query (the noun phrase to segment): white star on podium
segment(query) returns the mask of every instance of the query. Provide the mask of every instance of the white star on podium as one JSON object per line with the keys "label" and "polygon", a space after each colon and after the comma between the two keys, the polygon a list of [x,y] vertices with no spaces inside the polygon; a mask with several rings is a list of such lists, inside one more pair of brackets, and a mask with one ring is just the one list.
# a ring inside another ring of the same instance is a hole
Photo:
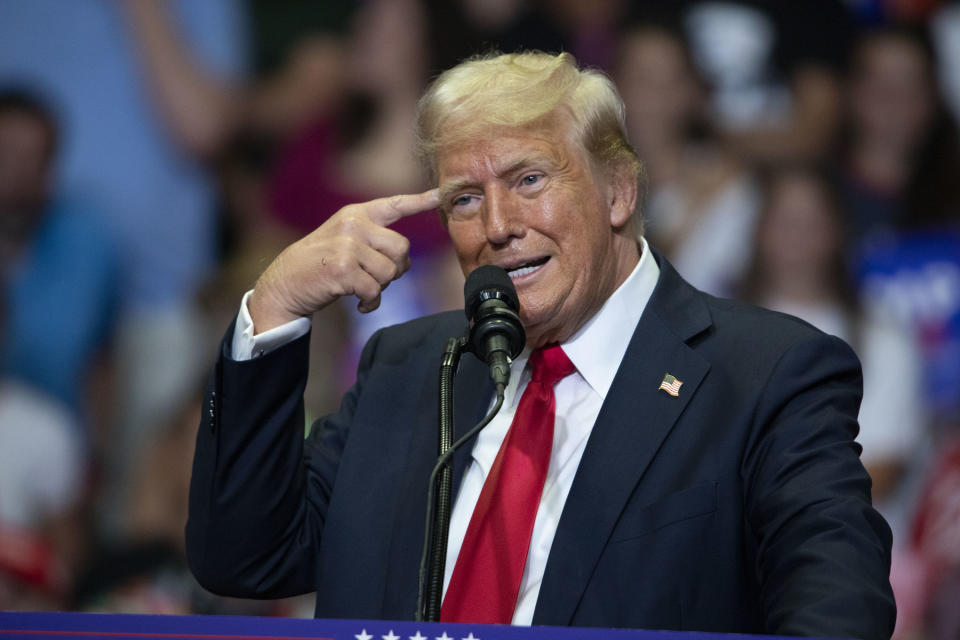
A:
{"label": "white star on podium", "polygon": [[429,639],[425,636],[421,635],[419,630],[418,629],[415,636],[411,636],[410,635],[409,640],[427,640]]}
{"label": "white star on podium", "polygon": [[382,635],[382,640],[399,640],[400,636],[394,634],[393,630],[391,629],[386,635]]}
{"label": "white star on podium", "polygon": [[442,636],[436,638],[436,640],[453,640],[455,639],[450,637],[446,634],[445,630],[442,635]]}
{"label": "white star on podium", "polygon": [[468,637],[460,639],[463,640],[479,640],[481,639],[477,638],[470,632],[468,636]]}
{"label": "white star on podium", "polygon": [[367,633],[365,627],[360,634],[355,634],[356,640],[371,640],[374,636]]}

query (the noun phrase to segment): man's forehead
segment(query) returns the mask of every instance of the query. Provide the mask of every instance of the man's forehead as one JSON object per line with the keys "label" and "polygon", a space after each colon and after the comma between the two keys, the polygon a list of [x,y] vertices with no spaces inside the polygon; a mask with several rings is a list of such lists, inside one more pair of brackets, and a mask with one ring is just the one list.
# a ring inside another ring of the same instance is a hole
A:
{"label": "man's forehead", "polygon": [[482,139],[464,140],[441,148],[437,154],[437,173],[441,189],[446,185],[495,177],[506,177],[515,172],[534,165],[563,166],[577,150],[572,148],[564,132],[553,129],[539,129],[535,130],[499,128]]}

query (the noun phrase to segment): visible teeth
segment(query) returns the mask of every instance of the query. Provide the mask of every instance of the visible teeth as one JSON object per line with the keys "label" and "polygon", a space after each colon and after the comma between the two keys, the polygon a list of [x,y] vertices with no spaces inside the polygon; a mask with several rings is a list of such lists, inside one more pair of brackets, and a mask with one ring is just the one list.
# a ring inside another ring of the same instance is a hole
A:
{"label": "visible teeth", "polygon": [[543,266],[542,264],[534,266],[524,267],[509,271],[508,274],[511,279],[516,279],[523,276],[527,275],[536,271]]}

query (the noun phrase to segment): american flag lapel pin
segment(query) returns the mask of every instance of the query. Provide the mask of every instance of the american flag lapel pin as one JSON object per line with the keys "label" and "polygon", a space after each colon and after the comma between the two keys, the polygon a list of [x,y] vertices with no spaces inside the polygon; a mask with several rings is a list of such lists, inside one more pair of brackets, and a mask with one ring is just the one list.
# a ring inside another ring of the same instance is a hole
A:
{"label": "american flag lapel pin", "polygon": [[658,390],[662,390],[674,397],[678,397],[680,388],[682,386],[683,382],[667,372],[664,376],[662,381],[659,386]]}

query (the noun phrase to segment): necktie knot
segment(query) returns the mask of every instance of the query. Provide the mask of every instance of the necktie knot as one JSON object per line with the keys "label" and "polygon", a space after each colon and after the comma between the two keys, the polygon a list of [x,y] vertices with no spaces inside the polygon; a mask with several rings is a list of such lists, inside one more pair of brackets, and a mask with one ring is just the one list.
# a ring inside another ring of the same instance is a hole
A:
{"label": "necktie knot", "polygon": [[558,343],[535,350],[531,355],[530,361],[532,369],[531,380],[551,388],[564,378],[574,373],[576,369]]}

